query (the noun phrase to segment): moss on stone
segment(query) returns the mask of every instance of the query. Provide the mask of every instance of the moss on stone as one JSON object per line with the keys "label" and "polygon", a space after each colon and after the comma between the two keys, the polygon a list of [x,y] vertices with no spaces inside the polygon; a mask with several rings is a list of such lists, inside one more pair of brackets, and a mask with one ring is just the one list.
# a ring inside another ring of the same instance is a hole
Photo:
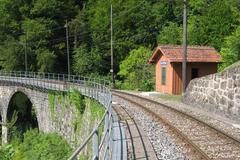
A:
{"label": "moss on stone", "polygon": [[[49,97],[50,110],[52,118],[56,121],[63,117],[65,115],[65,111],[68,107],[72,107],[73,114],[74,114],[71,120],[71,124],[70,124],[73,129],[74,133],[72,137],[74,141],[72,145],[76,148],[79,144],[79,138],[82,140],[86,138],[85,136],[86,136],[93,130],[94,124],[94,123],[99,121],[102,117],[104,115],[105,109],[103,106],[96,101],[90,98],[86,97],[81,94],[81,92],[76,89],[72,89],[68,91],[70,92],[50,92],[48,97]],[[56,117],[56,107],[53,105],[56,104],[56,100],[61,107],[61,117]],[[91,152],[92,145],[90,142],[87,147],[87,152],[84,156],[84,157],[90,155],[91,155],[92,150]],[[103,130],[104,124],[102,124],[99,128],[99,140],[100,140]]]}
{"label": "moss on stone", "polygon": [[49,104],[52,121],[53,120],[55,119],[55,94],[53,92],[49,92],[48,94]]}

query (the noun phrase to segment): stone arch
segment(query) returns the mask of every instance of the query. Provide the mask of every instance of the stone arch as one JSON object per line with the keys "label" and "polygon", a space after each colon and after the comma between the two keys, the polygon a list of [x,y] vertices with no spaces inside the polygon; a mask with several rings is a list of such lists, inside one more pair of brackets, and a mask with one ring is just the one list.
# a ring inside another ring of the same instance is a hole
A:
{"label": "stone arch", "polygon": [[7,138],[8,142],[11,138],[18,136],[19,138],[23,138],[23,133],[27,131],[28,129],[33,128],[38,128],[38,120],[36,114],[36,109],[34,108],[34,104],[31,96],[23,89],[23,90],[19,88],[10,93],[7,104],[6,117],[7,122],[11,122],[12,119],[14,119],[13,115],[15,111],[17,115],[17,120],[13,127],[9,128],[8,129],[7,134]]}

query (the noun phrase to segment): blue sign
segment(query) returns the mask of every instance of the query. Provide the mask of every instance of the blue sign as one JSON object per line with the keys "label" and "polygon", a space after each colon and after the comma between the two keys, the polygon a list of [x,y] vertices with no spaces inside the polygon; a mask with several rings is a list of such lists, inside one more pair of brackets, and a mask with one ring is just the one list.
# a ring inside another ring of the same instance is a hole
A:
{"label": "blue sign", "polygon": [[168,62],[166,61],[160,61],[160,64],[163,65],[167,65]]}

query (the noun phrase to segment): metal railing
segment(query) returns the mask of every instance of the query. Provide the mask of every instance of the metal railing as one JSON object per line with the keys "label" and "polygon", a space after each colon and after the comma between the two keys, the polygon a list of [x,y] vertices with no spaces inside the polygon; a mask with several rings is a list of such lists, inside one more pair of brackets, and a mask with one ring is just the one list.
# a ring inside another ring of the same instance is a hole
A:
{"label": "metal railing", "polygon": [[[68,160],[74,160],[78,158],[85,147],[92,141],[92,154],[90,158],[95,160],[100,159],[111,159],[112,145],[112,95],[109,87],[111,84],[107,81],[99,79],[96,79],[79,76],[73,75],[60,74],[50,73],[26,72],[17,71],[15,72],[6,72],[0,71],[0,83],[10,85],[16,85],[43,91],[47,91],[51,90],[56,91],[67,91],[73,88],[78,90],[84,95],[92,98],[96,100],[104,106],[106,110],[102,118],[95,126],[92,131],[79,148],[78,147]],[[102,133],[101,140],[99,136],[100,126],[104,125],[104,129]]]}

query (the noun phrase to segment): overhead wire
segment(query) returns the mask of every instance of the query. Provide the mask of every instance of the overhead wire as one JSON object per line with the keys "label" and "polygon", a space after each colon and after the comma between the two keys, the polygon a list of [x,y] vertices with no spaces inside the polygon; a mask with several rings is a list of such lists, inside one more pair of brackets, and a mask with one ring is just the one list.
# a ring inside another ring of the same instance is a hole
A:
{"label": "overhead wire", "polygon": [[[25,35],[27,34],[25,33],[35,33],[35,31],[26,31],[24,32],[20,32],[8,33],[12,36]],[[50,31],[53,31],[65,28],[63,25],[62,27],[50,28],[46,28],[49,29],[49,30],[46,31],[44,31],[41,33],[48,32],[49,32],[50,29]]]}
{"label": "overhead wire", "polygon": [[[89,32],[78,34],[74,34],[76,35],[69,36],[70,41],[71,40],[75,37],[77,36],[80,37],[78,36],[83,36],[91,34],[100,33],[105,33],[108,31],[102,30],[94,30],[94,32],[90,32],[89,34]],[[142,1],[142,2],[135,6],[126,10],[122,13],[120,15],[112,17],[115,18],[113,19],[119,18],[125,15],[131,11],[139,7],[144,3],[146,2],[144,1]],[[65,35],[64,37],[61,37],[53,39],[45,39],[45,41],[51,44],[53,43],[51,42],[55,42],[59,43],[66,40],[66,39]],[[126,39],[122,41],[114,41],[113,44],[120,44],[127,41],[135,41],[132,39],[127,39],[126,41]],[[60,29],[64,29],[66,27],[64,26],[60,26],[62,27],[58,27],[50,29],[52,31]],[[26,33],[26,32],[19,32],[21,33],[11,34],[12,35],[22,35],[20,34],[25,35]],[[109,44],[111,42],[102,42],[99,44]],[[20,42],[15,42],[22,45],[26,44],[26,43]],[[28,45],[29,44],[33,44],[38,42],[27,42]],[[29,31],[28,33],[36,33],[33,31]],[[84,41],[88,41],[85,43],[91,43],[92,41],[91,42],[86,40]],[[1,44],[6,44],[4,43],[0,43]],[[45,31],[48,32],[50,31]],[[108,36],[107,34],[106,36]]]}

